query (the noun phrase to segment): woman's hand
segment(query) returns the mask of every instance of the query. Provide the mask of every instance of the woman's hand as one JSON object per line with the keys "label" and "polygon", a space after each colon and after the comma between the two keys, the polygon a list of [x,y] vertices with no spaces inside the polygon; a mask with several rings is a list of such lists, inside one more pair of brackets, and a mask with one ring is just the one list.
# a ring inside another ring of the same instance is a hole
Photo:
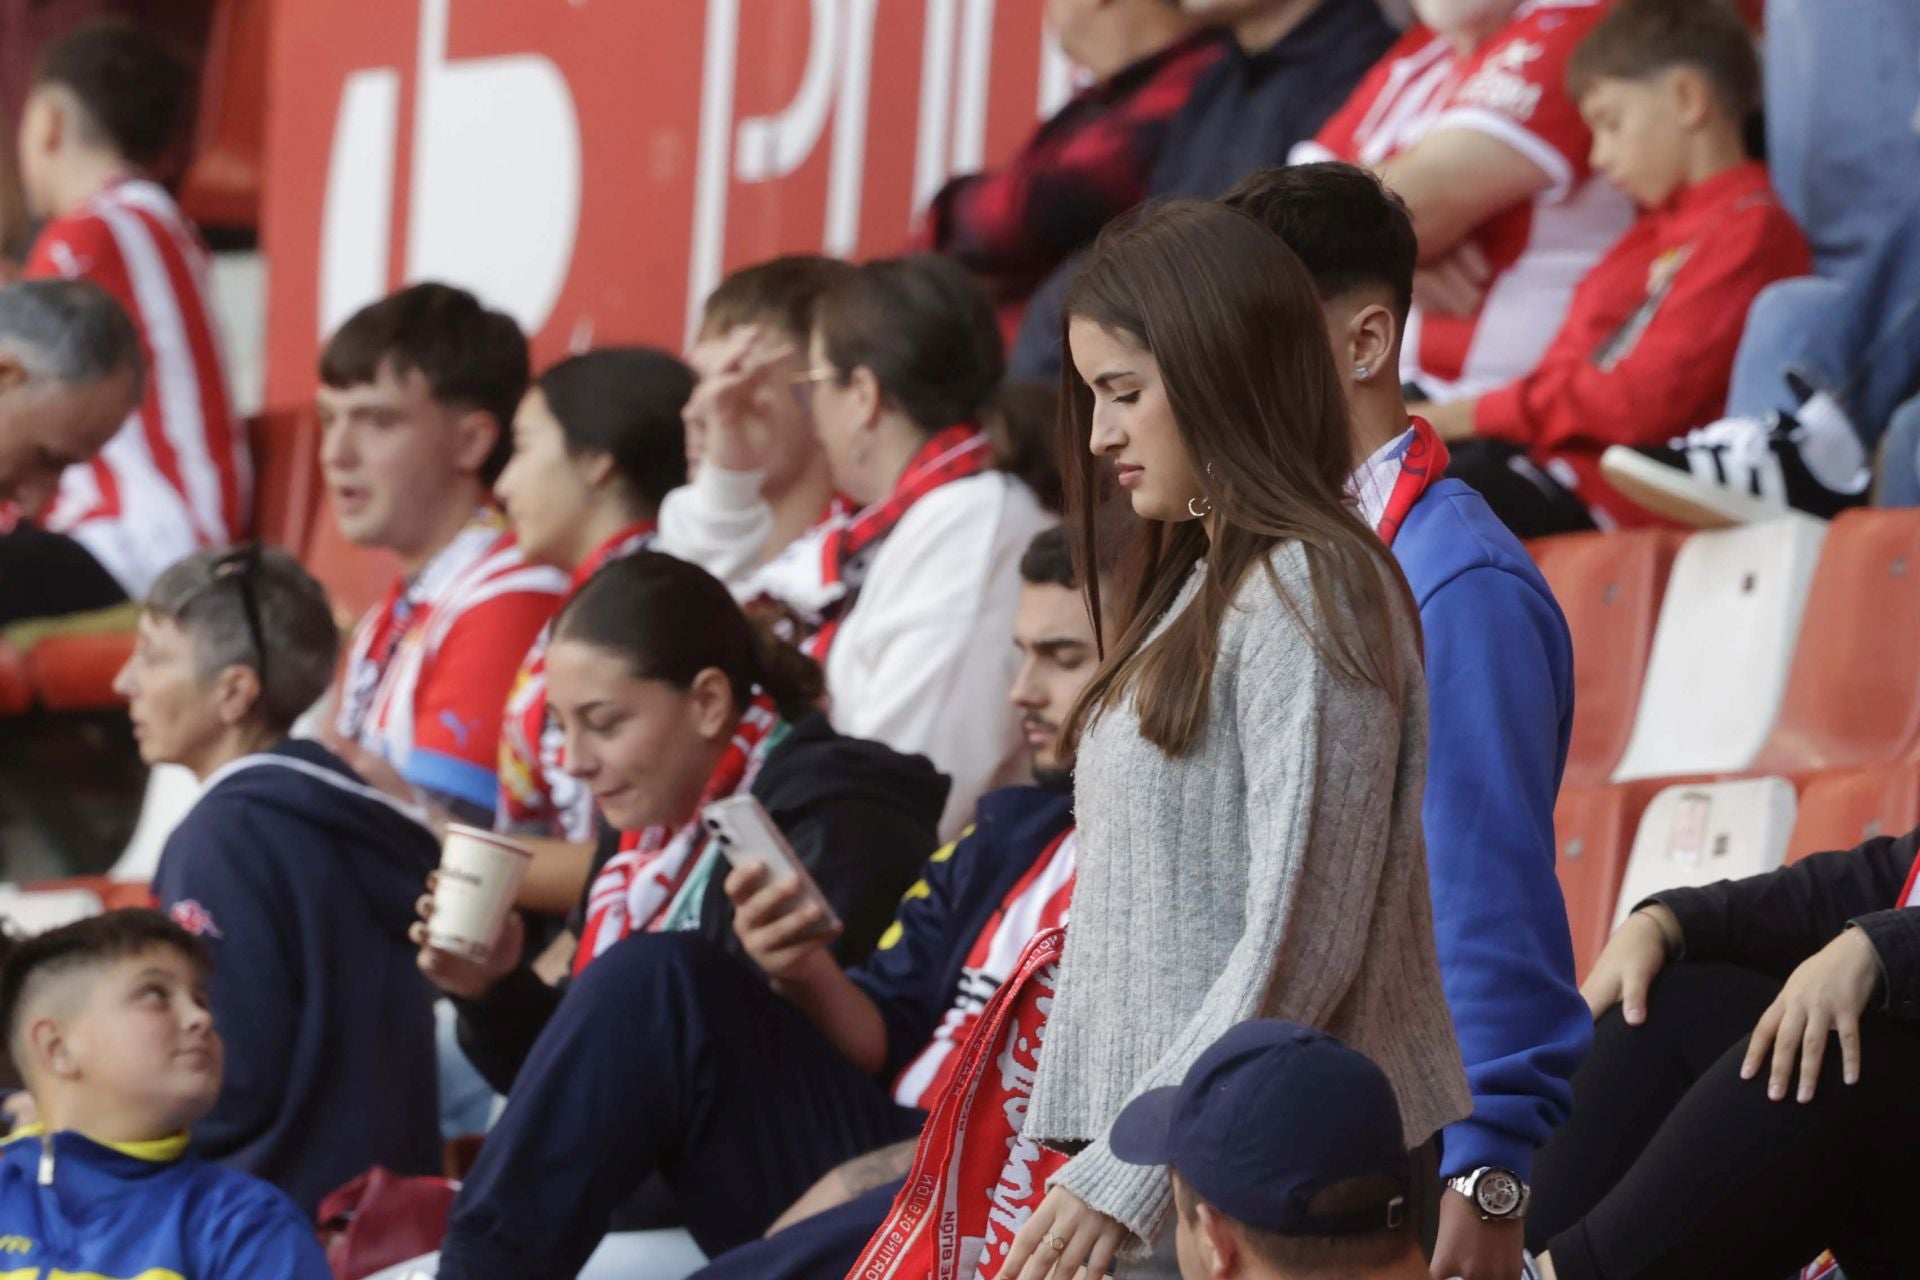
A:
{"label": "woman's hand", "polygon": [[1656,903],[1632,913],[1614,934],[1580,989],[1596,1021],[1617,1003],[1623,1005],[1623,1018],[1631,1026],[1640,1026],[1645,1020],[1648,989],[1681,937],[1678,921],[1669,909]]}
{"label": "woman's hand", "polygon": [[1843,1061],[1843,1079],[1848,1086],[1858,1082],[1860,1070],[1860,1020],[1878,985],[1882,973],[1878,955],[1864,932],[1850,927],[1795,970],[1772,1005],[1763,1014],[1751,1038],[1741,1070],[1742,1079],[1754,1079],[1771,1050],[1772,1064],[1768,1087],[1768,1097],[1775,1102],[1785,1099],[1797,1056],[1799,1060],[1798,1102],[1813,1100],[1830,1033],[1838,1032]]}
{"label": "woman's hand", "polygon": [[756,325],[735,328],[702,356],[699,380],[682,415],[688,434],[699,441],[698,452],[702,462],[729,471],[754,471],[764,467],[769,443],[771,397],[786,393],[773,376],[776,368],[795,354],[792,345],[770,338]]}
{"label": "woman's hand", "polygon": [[1075,1280],[1084,1266],[1086,1280],[1110,1275],[1114,1259],[1130,1234],[1119,1221],[1093,1209],[1066,1188],[1054,1187],[1015,1236],[1007,1258],[998,1274],[1001,1280]]}
{"label": "woman's hand", "polygon": [[409,927],[408,937],[419,949],[417,965],[435,986],[451,995],[468,999],[480,999],[521,964],[525,946],[525,925],[518,911],[510,911],[489,956],[483,962],[434,947],[428,941],[428,927],[433,911],[433,895],[437,880],[437,871],[429,876],[427,892],[415,902],[419,920]]}
{"label": "woman's hand", "polygon": [[807,881],[796,875],[774,884],[764,863],[756,858],[730,871],[722,887],[734,907],[734,930],[749,958],[777,983],[803,983],[824,964],[829,969],[838,970],[827,948],[842,932],[833,923],[824,904],[808,890]]}

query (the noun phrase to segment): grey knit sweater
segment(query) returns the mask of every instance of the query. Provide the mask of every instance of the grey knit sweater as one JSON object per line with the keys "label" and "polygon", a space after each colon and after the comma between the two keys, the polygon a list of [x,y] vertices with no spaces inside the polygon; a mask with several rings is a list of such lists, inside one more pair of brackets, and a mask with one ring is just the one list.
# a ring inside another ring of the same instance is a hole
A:
{"label": "grey knit sweater", "polygon": [[[1470,1112],[1471,1101],[1437,966],[1421,825],[1427,726],[1420,651],[1411,623],[1399,629],[1405,696],[1399,713],[1382,691],[1347,680],[1326,665],[1264,571],[1254,568],[1223,622],[1206,730],[1187,753],[1171,759],[1142,737],[1131,709],[1101,715],[1083,736],[1075,775],[1080,857],[1062,969],[1025,1133],[1052,1146],[1088,1143],[1053,1179],[1151,1244],[1167,1224],[1172,1192],[1165,1169],[1130,1166],[1113,1157],[1104,1136],[1123,1104],[1145,1089],[1177,1083],[1195,1057],[1228,1027],[1252,1016],[1280,1017],[1325,1029],[1378,1060],[1396,1088],[1410,1148]],[[1305,553],[1285,543],[1270,558],[1279,578],[1306,616],[1314,611]],[[1206,571],[1199,565],[1169,610],[1162,627],[1193,601]]]}

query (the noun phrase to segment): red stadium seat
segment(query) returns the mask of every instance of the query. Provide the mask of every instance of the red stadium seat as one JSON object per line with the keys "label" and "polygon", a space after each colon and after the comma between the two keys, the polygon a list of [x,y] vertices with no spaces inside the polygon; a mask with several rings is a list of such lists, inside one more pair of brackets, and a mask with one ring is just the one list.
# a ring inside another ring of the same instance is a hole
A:
{"label": "red stadium seat", "polygon": [[305,548],[320,495],[318,460],[318,425],[310,411],[302,410],[266,413],[248,423],[250,449],[254,470],[254,532],[263,541],[298,554]]}
{"label": "red stadium seat", "polygon": [[1571,629],[1575,658],[1575,716],[1565,780],[1567,787],[1600,787],[1608,782],[1629,741],[1671,565],[1685,534],[1678,530],[1653,529],[1622,533],[1577,534],[1537,540],[1528,547],[1559,602]]}
{"label": "red stadium seat", "polygon": [[1843,514],[1831,524],[1819,561],[1779,715],[1749,773],[1783,773],[1887,764],[1912,757],[1920,747],[1920,668],[1909,645],[1920,628],[1920,509],[1858,509]]}
{"label": "red stadium seat", "polygon": [[1900,836],[1920,826],[1920,763],[1906,763],[1887,767],[1833,771],[1813,776],[1801,790],[1799,806],[1787,853],[1788,864],[1820,851],[1848,849],[1877,836]]}
{"label": "red stadium seat", "polygon": [[1566,904],[1577,972],[1583,980],[1610,936],[1618,896],[1643,810],[1660,788],[1658,783],[1640,782],[1613,786],[1561,789],[1555,811],[1556,871]]}
{"label": "red stadium seat", "polygon": [[269,72],[270,0],[221,0],[214,16],[201,76],[192,158],[179,188],[182,211],[199,225],[252,230],[259,225]]}
{"label": "red stadium seat", "polygon": [[134,633],[130,626],[111,630],[48,635],[37,643],[24,655],[24,665],[37,703],[46,710],[55,712],[97,710],[117,706],[120,700],[112,688],[114,678],[134,650]]}

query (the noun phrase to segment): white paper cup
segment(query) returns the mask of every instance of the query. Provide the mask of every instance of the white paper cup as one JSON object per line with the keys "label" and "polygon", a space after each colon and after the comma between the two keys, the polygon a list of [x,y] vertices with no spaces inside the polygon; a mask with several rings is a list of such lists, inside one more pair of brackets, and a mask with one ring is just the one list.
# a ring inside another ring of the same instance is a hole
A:
{"label": "white paper cup", "polygon": [[427,935],[430,946],[477,961],[485,960],[498,938],[533,856],[530,849],[514,840],[486,830],[460,824],[448,824]]}

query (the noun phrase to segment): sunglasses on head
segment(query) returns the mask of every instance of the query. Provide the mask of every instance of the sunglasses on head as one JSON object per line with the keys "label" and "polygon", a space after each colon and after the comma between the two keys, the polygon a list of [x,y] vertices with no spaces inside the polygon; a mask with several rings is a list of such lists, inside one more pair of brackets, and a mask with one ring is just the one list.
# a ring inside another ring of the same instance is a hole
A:
{"label": "sunglasses on head", "polygon": [[267,671],[267,654],[257,598],[253,582],[260,563],[261,551],[259,542],[248,542],[232,549],[212,564],[209,585],[230,580],[236,584],[256,659],[256,670],[263,685]]}

